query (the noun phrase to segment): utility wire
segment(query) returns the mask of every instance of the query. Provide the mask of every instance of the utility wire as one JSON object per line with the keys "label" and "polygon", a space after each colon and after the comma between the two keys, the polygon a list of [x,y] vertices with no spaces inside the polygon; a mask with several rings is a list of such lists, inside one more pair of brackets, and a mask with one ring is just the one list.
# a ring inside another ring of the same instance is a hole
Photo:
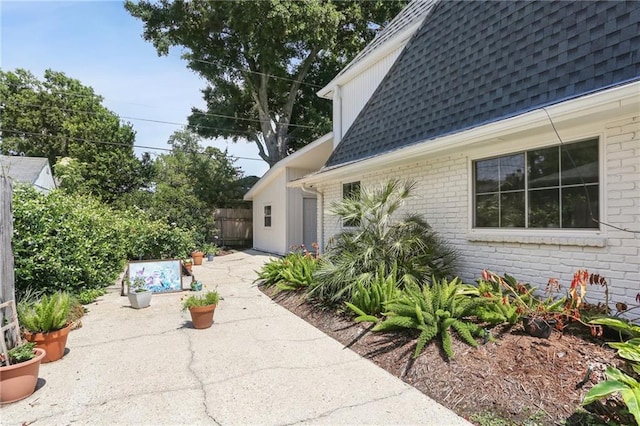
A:
{"label": "utility wire", "polygon": [[[271,74],[254,71],[247,69],[243,69],[237,68],[238,71],[246,72],[254,74],[261,75],[276,79],[287,81],[300,83],[301,85],[305,85],[320,89],[325,86],[305,82],[301,80],[291,79],[293,78],[282,77]],[[212,62],[199,59],[188,59],[194,62],[199,62],[207,64],[216,65],[216,64]]]}
{"label": "utility wire", "polygon": [[[1,128],[0,132],[8,132],[20,135],[26,135],[50,138],[63,138],[78,141],[96,144],[100,144],[125,147],[128,148],[130,147],[144,149],[148,149],[156,151],[163,151],[172,152],[172,149],[140,145],[131,145],[124,143],[105,141],[91,140],[83,138],[72,137],[64,135],[52,135],[23,131],[16,129],[9,129]],[[238,156],[229,154],[230,157],[237,159],[259,161],[265,161],[263,159]],[[196,152],[197,154],[206,155],[205,153],[200,152]]]}
{"label": "utility wire", "polygon": [[[155,119],[144,118],[120,115],[114,114],[120,118],[131,120],[153,122],[162,124],[166,124],[183,126],[187,126],[189,124],[172,122]],[[199,115],[223,118],[227,118],[235,120],[241,120],[261,123],[265,120],[237,117],[211,113],[195,112]],[[97,115],[98,113],[94,111],[64,108],[58,108],[59,110],[69,112],[75,112],[84,113],[92,115]],[[15,102],[16,105],[27,106],[38,108],[42,108],[46,105],[20,102]],[[206,126],[197,126],[204,129],[205,129],[235,132],[233,129],[217,128]],[[314,126],[293,124],[288,124],[287,127],[311,128],[315,128]],[[252,134],[249,132],[243,132],[247,134]]]}

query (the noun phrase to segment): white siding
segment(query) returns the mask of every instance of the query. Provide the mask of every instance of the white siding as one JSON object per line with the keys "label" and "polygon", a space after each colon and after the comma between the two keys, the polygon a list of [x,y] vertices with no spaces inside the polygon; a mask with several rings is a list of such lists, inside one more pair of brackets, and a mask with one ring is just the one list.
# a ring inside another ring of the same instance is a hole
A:
{"label": "white siding", "polygon": [[[286,204],[286,170],[280,170],[277,175],[253,200],[253,247],[258,250],[272,253],[283,254],[287,251],[286,228],[286,217],[287,213]],[[271,205],[272,220],[270,229],[264,226],[264,205]]]}
{"label": "white siding", "polygon": [[[459,251],[459,274],[467,282],[473,282],[483,268],[488,268],[500,274],[506,272],[521,280],[544,288],[549,278],[557,277],[566,290],[576,269],[585,268],[608,278],[611,301],[637,304],[634,299],[640,288],[640,170],[640,116],[614,122],[583,124],[583,128],[563,132],[576,140],[588,136],[601,138],[601,216],[604,223],[636,232],[627,232],[602,225],[600,232],[565,232],[559,229],[552,234],[530,230],[478,233],[471,229],[472,199],[471,161],[486,155],[507,152],[514,147],[508,141],[501,146],[495,144],[454,153],[444,153],[391,169],[381,170],[359,176],[363,186],[377,185],[391,178],[410,179],[417,181],[416,197],[406,204],[404,211],[420,212],[442,236]],[[325,244],[329,237],[340,231],[340,222],[328,212],[331,203],[340,199],[342,182],[334,181],[318,185],[325,197],[323,213]],[[591,285],[586,296],[592,303],[602,299],[602,290]],[[530,144],[538,138],[538,143],[558,144],[548,136],[539,135],[522,143]]]}
{"label": "white siding", "polygon": [[342,86],[341,92],[342,104],[341,110],[342,112],[341,123],[341,135],[334,135],[334,138],[340,140],[352,124],[364,106],[376,89],[391,67],[403,48],[403,46],[395,50],[372,66]]}
{"label": "white siding", "polygon": [[[303,242],[303,196],[312,197],[312,195],[304,194],[302,190],[298,188],[287,188],[287,219],[288,223],[287,228],[287,241],[286,252],[293,246],[300,246]],[[311,170],[294,168],[287,168],[287,181],[289,182],[300,178],[314,171]]]}

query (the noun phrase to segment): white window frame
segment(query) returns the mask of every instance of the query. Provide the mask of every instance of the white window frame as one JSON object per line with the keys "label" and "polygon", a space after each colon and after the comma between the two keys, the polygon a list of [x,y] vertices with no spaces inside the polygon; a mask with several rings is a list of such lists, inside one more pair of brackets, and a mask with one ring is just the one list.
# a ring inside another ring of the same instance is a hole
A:
{"label": "white window frame", "polygon": [[[271,203],[265,203],[263,206],[263,218],[262,222],[263,228],[270,229],[272,228],[273,224],[273,208]],[[267,218],[269,219],[269,225],[266,224]],[[267,208],[269,211],[268,215],[267,213]]]}

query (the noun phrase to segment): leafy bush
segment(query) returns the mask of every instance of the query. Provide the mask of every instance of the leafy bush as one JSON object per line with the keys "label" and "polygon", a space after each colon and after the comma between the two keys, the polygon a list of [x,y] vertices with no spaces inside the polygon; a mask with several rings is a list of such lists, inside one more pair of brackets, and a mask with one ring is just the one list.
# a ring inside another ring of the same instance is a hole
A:
{"label": "leafy bush", "polygon": [[356,284],[356,288],[351,298],[351,302],[346,302],[346,306],[357,315],[355,322],[370,321],[377,321],[376,316],[380,315],[384,309],[384,305],[393,299],[398,295],[397,268],[393,269],[387,276],[384,272],[384,266],[380,266],[379,270],[376,274],[372,282],[366,285],[363,280],[359,280]]}
{"label": "leafy bush", "polygon": [[276,286],[282,290],[296,290],[296,289],[310,286],[313,282],[313,275],[317,268],[318,260],[310,253],[303,253],[295,252],[287,254],[284,258],[272,260],[264,265],[258,273],[258,280],[264,280],[265,287]]}
{"label": "leafy bush", "polygon": [[15,264],[16,293],[19,300],[30,288],[46,294],[62,291],[78,294],[86,290],[99,289],[112,284],[124,267],[126,259],[175,257],[186,253],[195,245],[193,236],[190,232],[159,222],[150,221],[142,211],[115,211],[91,197],[66,194],[58,190],[43,195],[28,187],[16,186],[13,201],[13,244]]}
{"label": "leafy bush", "polygon": [[436,337],[440,336],[445,354],[450,358],[454,357],[451,342],[450,328],[454,329],[459,337],[474,348],[478,346],[474,336],[485,337],[485,332],[480,327],[465,318],[472,314],[478,305],[487,303],[486,299],[461,294],[465,285],[457,278],[450,281],[433,279],[431,285],[421,286],[411,281],[407,282],[405,288],[396,299],[386,303],[385,320],[374,327],[372,331],[382,331],[401,328],[416,329],[420,331],[414,354],[414,358],[418,357],[427,343]]}
{"label": "leafy bush", "polygon": [[89,290],[84,290],[77,294],[76,297],[77,301],[82,305],[86,305],[95,302],[97,298],[105,294],[106,294],[106,290],[102,289],[87,289]]}
{"label": "leafy bush", "polygon": [[407,278],[420,282],[428,282],[432,276],[439,278],[452,276],[457,253],[445,244],[420,215],[409,214],[396,221],[394,216],[413,191],[414,183],[391,180],[380,188],[363,190],[360,198],[348,198],[333,204],[331,211],[345,222],[359,224],[352,229],[344,231],[337,235],[325,253],[315,277],[315,282],[311,290],[311,295],[327,302],[338,302],[351,299],[358,281],[366,286],[373,280],[381,265],[388,274],[396,265],[401,287]]}

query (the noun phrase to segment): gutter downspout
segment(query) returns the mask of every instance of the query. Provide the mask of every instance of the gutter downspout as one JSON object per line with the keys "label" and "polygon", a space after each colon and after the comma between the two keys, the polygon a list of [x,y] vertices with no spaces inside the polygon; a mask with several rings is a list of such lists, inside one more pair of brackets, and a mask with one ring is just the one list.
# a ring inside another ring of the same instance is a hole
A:
{"label": "gutter downspout", "polygon": [[319,201],[320,207],[320,213],[321,211],[319,225],[318,227],[317,225],[319,250],[321,254],[324,252],[324,197],[323,193],[317,190],[307,186],[303,184],[301,187],[302,191],[305,192],[316,195]]}

